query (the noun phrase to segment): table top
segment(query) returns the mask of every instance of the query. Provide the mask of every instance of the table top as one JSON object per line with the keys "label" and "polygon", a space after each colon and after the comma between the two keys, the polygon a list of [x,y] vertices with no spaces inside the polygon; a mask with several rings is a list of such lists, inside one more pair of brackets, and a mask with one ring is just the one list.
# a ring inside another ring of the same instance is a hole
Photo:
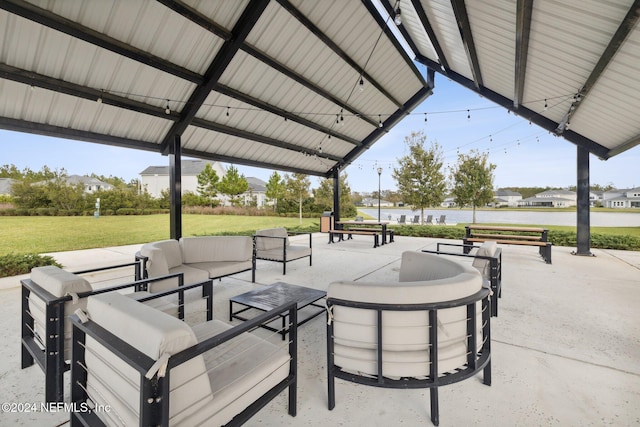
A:
{"label": "table top", "polygon": [[299,309],[326,296],[327,292],[301,286],[293,285],[281,282],[278,282],[271,285],[265,286],[230,298],[230,301],[266,311],[273,309],[288,302],[297,301]]}
{"label": "table top", "polygon": [[389,221],[363,220],[365,221],[356,221],[350,220],[352,221],[337,221],[336,224],[347,225],[386,225],[390,223]]}

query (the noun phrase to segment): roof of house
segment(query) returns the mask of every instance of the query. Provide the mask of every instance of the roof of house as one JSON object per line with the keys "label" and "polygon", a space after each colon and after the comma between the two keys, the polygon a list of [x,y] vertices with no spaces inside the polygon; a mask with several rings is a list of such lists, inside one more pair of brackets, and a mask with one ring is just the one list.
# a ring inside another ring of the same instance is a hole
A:
{"label": "roof of house", "polygon": [[497,189],[494,194],[499,197],[516,196],[520,196],[522,195],[518,192],[516,192],[511,190],[501,189]]}
{"label": "roof of house", "polygon": [[[181,174],[184,176],[195,176],[201,173],[204,169],[207,163],[213,165],[218,162],[203,160],[196,159],[194,160],[190,159],[186,159],[181,161]],[[149,166],[140,173],[141,176],[148,175],[164,175],[169,176],[169,166]]]}
{"label": "roof of house", "polygon": [[246,177],[246,179],[252,191],[257,192],[266,192],[266,182],[258,178],[254,177]]}
{"label": "roof of house", "polygon": [[544,191],[535,195],[537,197],[544,195],[545,196],[557,196],[568,195],[575,196],[576,192],[568,190],[560,189],[558,190],[550,190]]}

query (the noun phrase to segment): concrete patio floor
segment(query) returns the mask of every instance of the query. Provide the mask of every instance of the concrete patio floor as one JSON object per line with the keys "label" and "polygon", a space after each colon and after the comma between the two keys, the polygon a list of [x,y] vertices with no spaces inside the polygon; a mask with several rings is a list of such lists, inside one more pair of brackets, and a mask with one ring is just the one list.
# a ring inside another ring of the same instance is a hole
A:
{"label": "concrete patio floor", "polygon": [[[482,385],[482,375],[440,389],[440,425],[445,426],[563,426],[640,425],[640,252],[593,249],[594,258],[570,255],[574,248],[553,247],[553,265],[544,264],[534,248],[503,245],[503,291],[499,306],[499,317],[492,319],[492,386]],[[248,426],[398,426],[430,425],[429,391],[380,389],[336,380],[336,409],[327,411],[325,335],[325,316],[320,316],[299,328],[298,401],[296,418],[286,415],[286,392],[279,396],[248,422]],[[215,283],[214,298],[214,318],[228,321],[228,298],[262,285],[281,281],[325,290],[330,282],[337,280],[397,280],[401,253],[408,250],[435,249],[438,239],[397,237],[396,242],[374,249],[370,237],[358,236],[353,240],[328,245],[326,235],[315,234],[312,267],[306,259],[289,263],[286,276],[282,276],[282,264],[258,261],[257,283],[252,285],[250,271]],[[0,279],[0,393],[3,402],[38,404],[44,400],[44,375],[37,366],[20,370],[20,294],[19,281],[22,277]],[[139,245],[52,254],[70,271],[131,261]],[[58,412],[12,413],[0,412],[0,426],[56,426],[68,424],[69,414],[62,409]]]}

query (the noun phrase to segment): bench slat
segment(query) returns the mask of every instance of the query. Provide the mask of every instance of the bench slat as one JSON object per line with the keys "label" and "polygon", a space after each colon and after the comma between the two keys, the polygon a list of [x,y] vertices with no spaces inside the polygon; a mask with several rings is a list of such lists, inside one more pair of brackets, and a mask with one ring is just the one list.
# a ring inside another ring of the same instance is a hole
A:
{"label": "bench slat", "polygon": [[496,234],[490,234],[472,233],[472,237],[487,238],[491,239],[492,238],[511,239],[534,240],[540,240],[541,238],[540,236],[528,235],[518,235]]}
{"label": "bench slat", "polygon": [[488,239],[472,237],[470,238],[466,238],[467,241],[476,242],[484,242],[488,240],[496,241],[496,243],[505,244],[526,245],[531,246],[547,246],[552,244],[548,242],[519,240],[497,239]]}
{"label": "bench slat", "polygon": [[530,232],[543,233],[546,229],[534,227],[530,227],[502,226],[490,226],[474,225],[470,225],[466,227],[470,230],[482,230],[505,231],[513,231]]}

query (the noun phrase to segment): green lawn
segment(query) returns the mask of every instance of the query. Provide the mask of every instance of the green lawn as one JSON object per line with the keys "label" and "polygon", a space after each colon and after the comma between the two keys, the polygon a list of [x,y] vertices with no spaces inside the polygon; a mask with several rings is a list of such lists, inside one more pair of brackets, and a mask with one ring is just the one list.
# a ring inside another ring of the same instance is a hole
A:
{"label": "green lawn", "polygon": [[[149,215],[147,216],[104,216],[97,219],[92,217],[0,217],[0,256],[12,253],[20,254],[29,253],[43,253],[143,243],[170,238],[169,215]],[[259,229],[281,226],[289,228],[300,226],[299,219],[282,217],[214,215],[183,215],[183,236],[242,233],[251,234]],[[302,218],[302,226],[306,227],[319,224],[319,218]]]}

